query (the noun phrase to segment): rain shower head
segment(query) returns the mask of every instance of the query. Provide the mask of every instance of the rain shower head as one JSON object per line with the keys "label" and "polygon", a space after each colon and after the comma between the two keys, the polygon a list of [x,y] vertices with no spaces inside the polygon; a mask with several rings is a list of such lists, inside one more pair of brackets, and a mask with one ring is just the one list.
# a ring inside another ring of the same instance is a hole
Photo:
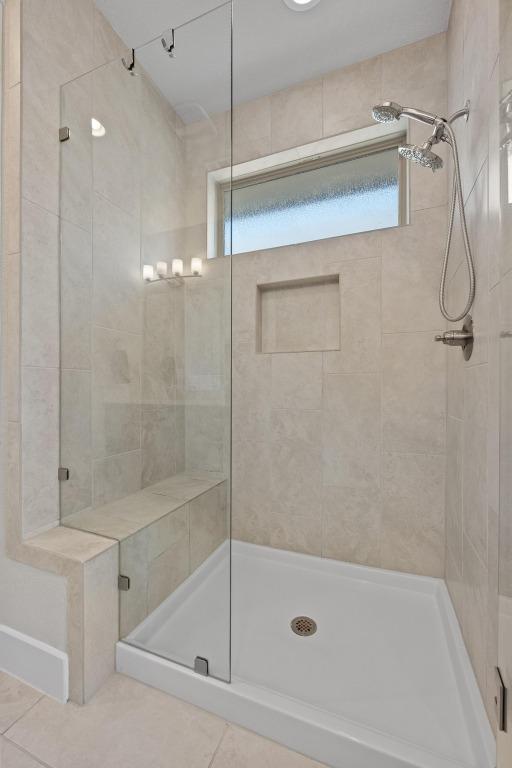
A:
{"label": "rain shower head", "polygon": [[395,120],[399,120],[402,113],[402,107],[395,102],[387,101],[373,107],[372,114],[375,121],[382,123],[387,123],[392,122]]}
{"label": "rain shower head", "polygon": [[413,161],[424,167],[431,168],[433,172],[443,167],[443,159],[432,151],[430,142],[426,142],[425,144],[420,146],[418,145],[407,144],[401,145],[398,149],[399,154],[406,159]]}

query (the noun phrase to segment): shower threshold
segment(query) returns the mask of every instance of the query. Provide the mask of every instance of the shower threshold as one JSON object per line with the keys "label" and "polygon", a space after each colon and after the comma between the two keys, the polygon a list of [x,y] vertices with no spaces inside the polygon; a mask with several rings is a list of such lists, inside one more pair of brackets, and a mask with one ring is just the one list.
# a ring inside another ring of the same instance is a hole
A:
{"label": "shower threshold", "polygon": [[[222,670],[226,641],[228,608],[212,610],[228,575],[230,545],[226,542],[147,619],[117,646],[117,670],[208,710],[335,768],[492,768],[495,764],[493,736],[447,590],[442,580],[376,569],[234,541],[232,545],[232,594],[231,683],[195,674],[191,669],[163,658],[166,654],[181,660],[191,653],[190,637],[201,637],[203,655],[210,660],[212,670]],[[298,617],[312,618],[316,626],[314,633],[301,636],[292,631],[291,622]],[[182,627],[184,617],[196,617],[195,626]]]}

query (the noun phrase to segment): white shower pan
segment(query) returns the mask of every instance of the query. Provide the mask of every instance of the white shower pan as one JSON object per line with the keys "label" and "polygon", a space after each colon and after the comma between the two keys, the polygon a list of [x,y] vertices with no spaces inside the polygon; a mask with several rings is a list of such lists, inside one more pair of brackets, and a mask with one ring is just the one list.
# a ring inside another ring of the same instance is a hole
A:
{"label": "white shower pan", "polygon": [[[117,670],[208,710],[335,768],[492,768],[495,764],[493,737],[448,593],[442,580],[375,569],[233,541],[232,548],[232,675],[230,685],[212,677],[203,677],[181,665],[161,658],[170,652],[179,661],[190,660],[197,646],[209,660],[211,673],[223,674],[229,601],[219,604],[219,596],[225,594],[229,551],[227,542],[217,551],[117,648]],[[310,636],[296,636],[289,624],[299,614],[313,618],[318,630]]]}

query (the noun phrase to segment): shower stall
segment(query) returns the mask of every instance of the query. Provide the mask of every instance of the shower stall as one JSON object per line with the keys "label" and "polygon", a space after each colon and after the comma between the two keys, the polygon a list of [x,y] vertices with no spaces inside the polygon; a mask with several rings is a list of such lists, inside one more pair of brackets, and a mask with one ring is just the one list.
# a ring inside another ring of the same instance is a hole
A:
{"label": "shower stall", "polygon": [[[233,103],[232,6],[227,1],[193,18],[184,11],[164,21],[158,35],[130,50],[117,38],[117,58],[61,87],[61,523],[120,542],[118,670],[221,715],[332,766],[346,768],[493,768],[492,739],[482,700],[443,577],[444,539],[444,348],[433,340],[443,327],[430,293],[446,227],[446,199],[426,176],[417,176],[396,150],[406,142],[419,144],[418,128],[400,118],[384,126],[372,123],[370,100],[360,121],[346,124],[324,112],[322,136],[302,132],[293,122],[295,91]],[[305,85],[302,106],[315,100],[315,83]],[[407,296],[408,270],[421,288]]]}

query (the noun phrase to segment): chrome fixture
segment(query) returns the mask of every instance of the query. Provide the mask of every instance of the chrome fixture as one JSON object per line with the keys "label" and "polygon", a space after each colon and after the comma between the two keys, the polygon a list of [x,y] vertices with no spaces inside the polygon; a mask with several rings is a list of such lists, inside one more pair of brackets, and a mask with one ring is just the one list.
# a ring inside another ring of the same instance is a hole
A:
{"label": "chrome fixture", "polygon": [[127,61],[124,57],[121,59],[122,63],[125,68],[132,76],[136,76],[135,67],[135,49],[131,49],[131,60]]}
{"label": "chrome fixture", "polygon": [[435,336],[435,340],[449,346],[457,346],[462,348],[463,356],[466,361],[470,359],[472,354],[474,340],[472,319],[470,315],[467,315],[462,330],[454,330],[446,331]]}
{"label": "chrome fixture", "polygon": [[[465,214],[458,152],[455,134],[452,128],[452,123],[463,116],[467,120],[469,116],[469,102],[447,119],[425,111],[410,107],[404,107],[392,101],[386,101],[373,107],[372,114],[376,122],[387,123],[406,117],[433,126],[432,134],[424,144],[420,145],[405,144],[399,147],[400,155],[434,171],[443,167],[443,161],[432,149],[433,145],[444,142],[451,147],[454,165],[454,176],[448,230],[439,290],[439,304],[442,315],[450,322],[458,322],[467,316],[474,303],[476,284],[474,263],[470,245]],[[455,210],[458,206],[469,280],[468,298],[464,309],[458,314],[450,315],[446,307],[446,278],[453,233]]]}
{"label": "chrome fixture", "polygon": [[498,731],[503,732],[507,732],[507,690],[505,686],[502,674],[500,669],[496,666],[495,671],[495,680],[496,692],[494,699]]}
{"label": "chrome fixture", "polygon": [[196,656],[194,662],[194,671],[198,674],[204,676],[209,676],[209,664],[208,659],[204,658],[205,657]]}
{"label": "chrome fixture", "polygon": [[310,636],[316,633],[317,629],[317,625],[315,621],[311,618],[306,616],[299,616],[295,618],[290,622],[291,629],[294,633],[300,636]]}
{"label": "chrome fixture", "polygon": [[441,157],[436,154],[431,150],[432,144],[431,138],[422,145],[415,145],[407,144],[401,145],[398,149],[400,155],[406,159],[411,160],[418,163],[424,167],[428,167],[435,171],[443,167],[443,161]]}
{"label": "chrome fixture", "polygon": [[171,59],[175,57],[175,29],[171,29],[161,37],[161,42],[163,47],[166,52]]}

